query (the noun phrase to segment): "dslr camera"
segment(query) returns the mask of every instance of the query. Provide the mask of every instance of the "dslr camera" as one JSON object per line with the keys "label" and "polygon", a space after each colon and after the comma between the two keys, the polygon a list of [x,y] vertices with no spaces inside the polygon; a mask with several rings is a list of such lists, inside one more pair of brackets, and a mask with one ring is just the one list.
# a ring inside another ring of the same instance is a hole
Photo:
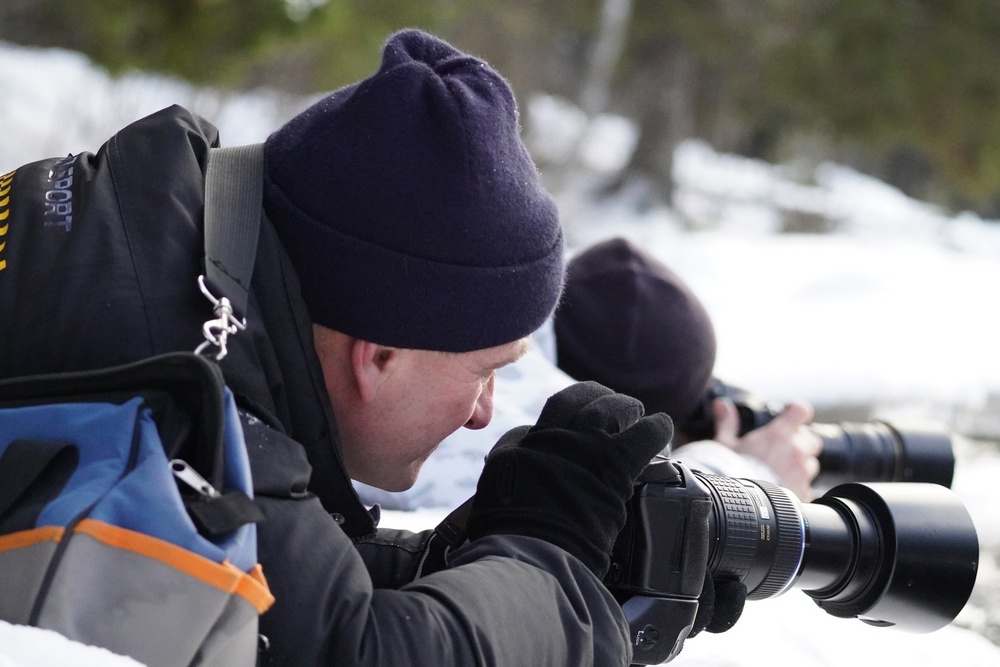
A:
{"label": "dslr camera", "polygon": [[[812,484],[822,489],[848,482],[925,482],[950,487],[953,480],[955,462],[951,439],[944,429],[931,427],[901,428],[883,421],[865,423],[813,424],[809,426],[822,440],[823,448],[819,455],[820,471]],[[694,439],[712,439],[716,434],[711,402],[716,398],[729,398],[736,406],[740,420],[739,436],[764,425],[780,414],[783,406],[759,398],[745,389],[713,378],[712,384],[691,418],[677,424],[678,429]]]}
{"label": "dslr camera", "polygon": [[618,600],[628,620],[633,647],[633,665],[661,664],[676,657],[693,627],[706,574],[716,582],[733,579],[746,587],[748,600],[766,599],[798,587],[830,615],[921,633],[936,630],[951,622],[969,599],[977,574],[979,554],[978,534],[966,509],[949,487],[932,483],[849,483],[836,486],[811,503],[801,503],[791,491],[767,482],[702,474],[661,455],[652,461],[638,480],[629,507],[627,522],[617,539],[605,583]]}

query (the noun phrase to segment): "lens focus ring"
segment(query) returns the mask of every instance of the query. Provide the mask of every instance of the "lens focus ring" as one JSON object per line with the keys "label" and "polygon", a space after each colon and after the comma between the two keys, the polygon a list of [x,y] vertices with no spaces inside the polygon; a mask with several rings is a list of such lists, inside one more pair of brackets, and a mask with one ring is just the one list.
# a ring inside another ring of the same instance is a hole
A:
{"label": "lens focus ring", "polygon": [[701,478],[707,483],[715,499],[714,534],[716,538],[709,564],[711,572],[718,577],[734,577],[748,586],[748,599],[764,599],[779,594],[789,587],[799,567],[804,550],[805,530],[798,504],[785,489],[765,481],[745,480],[704,474]]}
{"label": "lens focus ring", "polygon": [[716,514],[715,518],[717,543],[713,560],[708,565],[715,576],[734,577],[741,581],[745,580],[754,562],[758,547],[759,522],[757,508],[739,479],[710,475],[705,475],[704,478],[718,502],[714,503]]}
{"label": "lens focus ring", "polygon": [[748,594],[748,599],[764,599],[780,594],[790,586],[801,562],[804,551],[805,531],[798,504],[794,499],[789,497],[789,492],[783,488],[765,481],[753,482],[762,489],[770,501],[776,519],[777,543],[773,556],[771,569],[765,579],[758,588]]}

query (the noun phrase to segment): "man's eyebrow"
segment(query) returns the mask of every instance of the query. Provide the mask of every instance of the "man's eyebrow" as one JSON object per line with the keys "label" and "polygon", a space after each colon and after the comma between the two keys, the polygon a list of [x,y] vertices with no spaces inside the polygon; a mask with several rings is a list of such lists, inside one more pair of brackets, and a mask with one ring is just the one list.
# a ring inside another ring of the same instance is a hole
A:
{"label": "man's eyebrow", "polygon": [[485,370],[494,371],[512,364],[519,360],[526,355],[529,349],[530,345],[529,341],[524,341],[524,344],[520,345],[513,357],[506,357],[496,360],[491,363],[487,364]]}
{"label": "man's eyebrow", "polygon": [[525,356],[529,350],[530,346],[530,341],[525,340],[518,350],[514,357],[503,362],[498,368],[512,364],[519,360]]}

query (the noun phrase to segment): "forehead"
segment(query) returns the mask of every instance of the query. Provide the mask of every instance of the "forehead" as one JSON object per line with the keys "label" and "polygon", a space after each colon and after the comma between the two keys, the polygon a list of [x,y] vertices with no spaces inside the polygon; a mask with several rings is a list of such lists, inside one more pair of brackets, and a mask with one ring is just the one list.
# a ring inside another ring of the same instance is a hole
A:
{"label": "forehead", "polygon": [[522,357],[528,350],[530,338],[526,337],[506,344],[484,349],[461,353],[443,353],[452,358],[463,360],[469,364],[484,369],[496,369],[516,361]]}
{"label": "forehead", "polygon": [[526,337],[506,344],[478,351],[472,354],[480,354],[483,361],[492,365],[500,366],[515,362],[523,356],[527,352],[530,339]]}

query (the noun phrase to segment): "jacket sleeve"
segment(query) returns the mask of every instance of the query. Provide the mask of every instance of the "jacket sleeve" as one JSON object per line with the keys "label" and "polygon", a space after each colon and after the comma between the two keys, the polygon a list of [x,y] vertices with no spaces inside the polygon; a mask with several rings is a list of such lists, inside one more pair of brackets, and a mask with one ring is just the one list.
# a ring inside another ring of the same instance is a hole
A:
{"label": "jacket sleeve", "polygon": [[[259,558],[276,602],[261,618],[261,633],[269,639],[273,665],[392,665],[459,665],[538,666],[628,665],[630,656],[626,622],[618,605],[599,580],[571,555],[535,538],[494,535],[463,547],[450,556],[451,568],[405,583],[405,574],[371,576],[358,549],[314,496],[303,492],[310,470],[300,447],[271,430],[266,440],[247,435],[258,500],[268,519],[258,526]],[[402,584],[384,589],[383,584]]]}
{"label": "jacket sleeve", "polygon": [[425,569],[426,560],[434,564],[433,570],[439,569],[438,562],[443,560],[443,554],[439,555],[434,547],[436,538],[431,530],[414,533],[408,530],[379,528],[374,535],[355,542],[355,546],[359,552],[368,570],[375,588],[399,588],[428,572],[432,569]]}

